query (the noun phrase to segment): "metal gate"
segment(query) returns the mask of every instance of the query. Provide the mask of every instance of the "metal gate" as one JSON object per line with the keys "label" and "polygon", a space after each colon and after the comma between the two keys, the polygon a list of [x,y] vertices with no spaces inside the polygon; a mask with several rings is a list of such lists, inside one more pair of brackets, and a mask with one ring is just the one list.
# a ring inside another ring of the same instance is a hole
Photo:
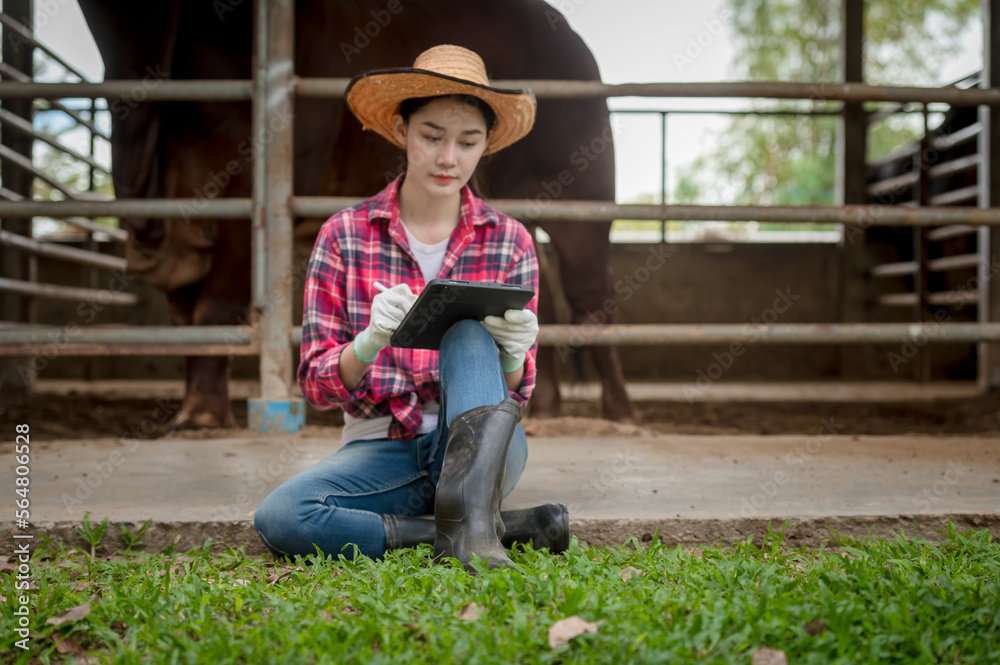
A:
{"label": "metal gate", "polygon": [[[839,101],[839,202],[838,206],[745,206],[637,205],[608,202],[553,201],[540,211],[532,200],[492,200],[494,206],[515,218],[574,219],[582,223],[620,219],[841,223],[848,238],[872,226],[936,227],[959,224],[979,229],[979,322],[966,324],[914,323],[771,324],[747,332],[745,325],[611,325],[579,335],[578,326],[543,326],[538,343],[654,345],[749,341],[777,344],[867,344],[911,338],[933,342],[1000,342],[999,306],[991,300],[989,267],[992,227],[1000,225],[1000,176],[1000,79],[997,29],[1000,0],[984,0],[984,73],[978,89],[870,86],[861,83],[862,0],[843,0],[842,83],[798,83],[774,82],[611,84],[575,81],[497,81],[503,87],[531,87],[538,98],[641,97],[753,97]],[[0,219],[52,216],[88,228],[82,216],[150,216],[248,220],[252,227],[252,317],[249,331],[237,326],[81,328],[59,352],[66,355],[259,355],[262,398],[251,401],[251,428],[287,421],[293,430],[302,424],[285,420],[290,409],[305,414],[301,399],[293,398],[294,374],[292,347],[301,341],[301,328],[291,325],[292,220],[295,216],[326,217],[361,200],[355,198],[294,196],[292,188],[292,126],[285,122],[254,160],[252,198],[170,199],[69,200],[56,202],[0,200]],[[944,206],[902,207],[868,204],[864,174],[865,101],[979,105],[981,118],[978,208]],[[271,0],[254,1],[254,43],[256,66],[252,80],[164,80],[144,92],[143,100],[251,101],[255,134],[266,131],[270,114],[289,115],[296,98],[338,98],[344,95],[347,79],[298,78],[293,71],[294,3]],[[16,79],[0,82],[0,100],[118,97],[134,93],[144,82],[123,80],[94,83],[36,83]],[[34,352],[50,331],[38,326],[0,327],[0,356],[22,356]],[[3,280],[0,290],[40,297],[55,294],[44,286]],[[979,385],[988,388],[1000,359],[982,346]],[[30,239],[4,234],[4,243],[35,255],[53,251]],[[83,290],[72,297],[89,297]]]}

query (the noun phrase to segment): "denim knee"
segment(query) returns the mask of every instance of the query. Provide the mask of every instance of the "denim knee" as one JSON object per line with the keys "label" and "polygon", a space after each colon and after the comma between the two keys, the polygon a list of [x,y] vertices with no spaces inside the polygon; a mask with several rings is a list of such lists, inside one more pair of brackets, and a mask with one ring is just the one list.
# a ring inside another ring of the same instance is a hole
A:
{"label": "denim knee", "polygon": [[441,345],[450,344],[456,341],[463,344],[471,344],[480,343],[492,347],[494,343],[492,337],[480,321],[472,319],[463,319],[452,325],[446,332],[442,338]]}
{"label": "denim knee", "polygon": [[297,533],[300,521],[293,506],[295,500],[279,486],[261,502],[254,514],[253,519],[254,528],[264,545],[275,555],[291,556],[292,543]]}

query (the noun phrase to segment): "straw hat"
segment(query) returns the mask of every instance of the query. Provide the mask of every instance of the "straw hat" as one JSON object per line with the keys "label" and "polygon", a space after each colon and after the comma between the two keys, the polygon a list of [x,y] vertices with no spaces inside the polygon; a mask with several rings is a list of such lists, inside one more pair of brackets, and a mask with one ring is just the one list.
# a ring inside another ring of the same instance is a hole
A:
{"label": "straw hat", "polygon": [[365,129],[373,130],[400,148],[406,147],[397,141],[391,130],[391,122],[402,101],[411,98],[458,94],[475,96],[488,104],[496,115],[496,121],[489,135],[488,145],[484,154],[490,154],[514,143],[529,132],[534,122],[536,107],[534,93],[528,88],[513,90],[490,87],[484,62],[477,54],[468,49],[453,45],[439,45],[426,50],[418,56],[412,67],[373,70],[354,77],[347,86],[346,101]]}

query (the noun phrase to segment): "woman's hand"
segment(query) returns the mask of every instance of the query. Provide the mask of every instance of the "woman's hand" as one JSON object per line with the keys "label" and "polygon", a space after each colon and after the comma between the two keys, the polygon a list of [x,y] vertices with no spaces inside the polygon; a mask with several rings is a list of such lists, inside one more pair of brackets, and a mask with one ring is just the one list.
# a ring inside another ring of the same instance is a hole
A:
{"label": "woman's hand", "polygon": [[482,323],[499,346],[501,363],[504,372],[512,372],[522,367],[527,352],[535,342],[539,329],[537,318],[533,312],[529,310],[508,309],[503,317],[493,316],[486,316]]}
{"label": "woman's hand", "polygon": [[388,345],[391,337],[416,299],[409,286],[404,283],[378,293],[372,300],[370,320],[368,327],[357,336],[353,343],[354,351],[359,360],[368,363],[374,362],[379,352]]}

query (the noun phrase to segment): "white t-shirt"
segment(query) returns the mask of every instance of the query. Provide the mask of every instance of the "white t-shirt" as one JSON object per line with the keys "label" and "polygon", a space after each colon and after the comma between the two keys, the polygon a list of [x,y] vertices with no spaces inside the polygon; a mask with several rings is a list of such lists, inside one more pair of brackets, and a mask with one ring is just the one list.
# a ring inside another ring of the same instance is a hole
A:
{"label": "white t-shirt", "polygon": [[402,224],[412,253],[416,259],[426,282],[436,277],[443,263],[450,238],[434,244],[427,244],[417,240],[406,226]]}
{"label": "white t-shirt", "polygon": [[[437,276],[447,252],[449,238],[434,244],[422,243],[414,237],[407,227],[403,223],[410,249],[417,261],[425,280],[429,281]],[[384,416],[371,419],[359,419],[344,412],[345,425],[342,434],[342,442],[347,443],[354,440],[369,439],[388,439],[388,433],[392,420],[392,416]],[[422,421],[416,433],[423,434],[437,429],[440,404],[436,400],[422,404]]]}

